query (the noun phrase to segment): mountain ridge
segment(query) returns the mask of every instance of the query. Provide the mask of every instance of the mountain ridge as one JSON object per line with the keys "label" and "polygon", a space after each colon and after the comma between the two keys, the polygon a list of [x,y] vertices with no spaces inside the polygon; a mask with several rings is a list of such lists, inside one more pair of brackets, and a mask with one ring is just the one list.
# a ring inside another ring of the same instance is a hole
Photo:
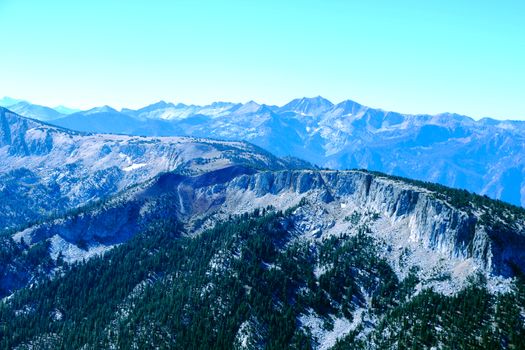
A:
{"label": "mountain ridge", "polygon": [[245,104],[216,103],[205,106],[185,105],[162,102],[134,111],[127,109],[117,112],[88,114],[81,112],[52,121],[56,125],[84,131],[149,136],[187,136],[234,140],[245,140],[266,149],[280,157],[291,156],[303,159],[318,166],[337,169],[365,168],[390,174],[435,182],[453,187],[462,188],[515,204],[525,205],[525,170],[523,158],[525,151],[525,123],[517,121],[499,121],[487,119],[476,121],[469,117],[451,113],[444,113],[436,115],[410,115],[370,108],[348,99],[335,105],[321,97],[297,99],[282,107],[268,106],[251,101]]}
{"label": "mountain ridge", "polygon": [[[284,170],[271,171],[238,165],[221,168],[198,174],[186,175],[175,172],[162,173],[117,194],[81,207],[66,214],[28,227],[14,234],[13,241],[31,246],[48,241],[52,259],[59,257],[69,263],[92,257],[130,239],[151,223],[161,218],[173,220],[185,226],[189,235],[194,235],[233,215],[242,215],[253,210],[259,210],[269,205],[283,212],[301,203],[311,203],[312,212],[297,220],[304,221],[299,232],[307,239],[321,240],[351,229],[354,213],[372,217],[370,233],[390,247],[385,254],[401,275],[408,273],[409,267],[398,264],[400,251],[392,250],[396,245],[409,245],[415,260],[428,259],[417,263],[423,274],[437,268],[435,255],[445,257],[449,262],[440,261],[441,270],[451,269],[450,265],[468,262],[473,271],[507,278],[515,275],[514,267],[525,273],[525,209],[463,191],[362,170],[343,171],[325,170]],[[322,210],[323,216],[316,216],[315,210]]]}
{"label": "mountain ridge", "polygon": [[[487,339],[457,320],[467,318],[466,325],[473,323],[478,312],[498,330],[489,336],[515,344],[518,340],[507,332],[523,332],[523,326],[505,326],[520,305],[522,285],[518,278],[525,268],[525,210],[461,191],[430,184],[425,185],[386,175],[364,171],[304,170],[260,170],[235,165],[195,175],[164,173],[104,201],[74,211],[60,218],[38,224],[10,236],[3,236],[0,284],[3,295],[21,289],[5,299],[5,307],[0,309],[0,321],[18,325],[22,332],[0,329],[0,340],[23,346],[60,346],[66,338],[78,345],[93,344],[104,347],[112,344],[127,347],[147,336],[147,344],[187,344],[179,330],[197,324],[211,334],[219,327],[217,340],[191,339],[204,348],[220,347],[215,341],[226,342],[226,347],[238,347],[247,342],[258,349],[266,342],[295,347],[294,332],[312,349],[347,347],[368,349],[396,348],[390,342],[402,341],[449,345],[457,343],[450,336],[466,338],[470,344],[486,344]],[[204,307],[195,321],[178,323],[164,330],[168,337],[151,336],[151,324],[162,325],[171,317],[154,318],[162,310],[170,310],[181,303],[173,315],[185,315]],[[433,325],[429,331],[437,339],[430,341],[398,318],[415,319],[425,317],[424,308],[446,304],[436,312],[438,316],[427,321]],[[132,331],[135,312],[153,322],[147,327]],[[274,316],[267,318],[262,311],[251,313],[236,312],[234,305],[243,305],[241,310],[259,310],[260,300],[265,295],[262,309]],[[407,340],[396,336],[399,326],[415,338]],[[90,331],[80,337],[76,319]],[[441,320],[443,310],[449,310],[454,320]],[[170,296],[162,305],[156,305],[157,295]],[[468,306],[448,304],[454,300],[464,300]],[[132,333],[122,339],[113,336],[116,332]],[[95,305],[95,315],[81,305]],[[279,337],[285,324],[289,332],[285,338]],[[277,325],[272,322],[285,314],[286,318]],[[475,304],[481,298],[487,302],[483,307]],[[155,305],[147,312],[141,305]],[[31,280],[32,288],[23,288]],[[58,326],[51,336],[45,335]]]}
{"label": "mountain ridge", "polygon": [[[10,227],[64,210],[119,191],[130,185],[144,181],[161,172],[175,170],[186,173],[196,173],[235,164],[244,164],[275,169],[284,168],[292,164],[307,166],[299,161],[292,160],[286,161],[276,157],[258,147],[245,142],[225,141],[189,137],[147,138],[135,136],[111,135],[104,135],[74,131],[38,121],[21,117],[4,108],[0,108],[0,194],[2,198],[0,217],[0,227]],[[39,198],[48,199],[39,202]]]}
{"label": "mountain ridge", "polygon": [[[521,313],[525,304],[525,209],[467,191],[366,170],[333,170],[316,168],[300,160],[279,158],[251,143],[188,137],[146,137],[78,132],[23,117],[0,108],[0,224],[12,228],[0,234],[0,346],[7,348],[138,348],[142,347],[252,349],[305,348],[309,349],[482,348],[520,348],[525,330]],[[282,117],[274,107],[252,103],[233,116],[240,128],[256,121],[254,133],[283,129],[283,134],[257,140],[276,145],[284,138],[301,140],[301,132],[289,133],[296,120]],[[396,114],[374,114],[351,105],[348,127],[373,140],[373,130],[407,122]],[[417,144],[443,142],[442,125],[425,125],[415,139],[403,140]],[[456,119],[448,132],[457,139],[472,137]],[[215,115],[185,118],[185,127],[219,118]],[[228,125],[217,128],[218,133],[228,131]],[[329,123],[340,121],[337,112]],[[102,113],[116,113],[104,107]],[[313,118],[301,115],[309,123]]]}

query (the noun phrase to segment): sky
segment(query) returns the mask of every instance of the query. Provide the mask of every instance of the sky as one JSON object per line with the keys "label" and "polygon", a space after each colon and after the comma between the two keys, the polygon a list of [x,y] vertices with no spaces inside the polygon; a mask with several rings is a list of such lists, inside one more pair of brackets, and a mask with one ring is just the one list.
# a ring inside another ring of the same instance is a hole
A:
{"label": "sky", "polygon": [[9,96],[48,106],[63,105],[83,109],[107,104],[117,108],[137,108],[160,100],[199,104],[221,101],[243,102],[254,100],[261,103],[281,105],[294,98],[322,96],[336,103],[349,99],[373,107],[405,113],[428,113],[455,112],[476,118],[525,119],[525,1],[521,0],[434,0],[375,0],[363,1],[343,0],[303,1],[207,0],[143,0],[76,0],[0,0],[0,97]]}

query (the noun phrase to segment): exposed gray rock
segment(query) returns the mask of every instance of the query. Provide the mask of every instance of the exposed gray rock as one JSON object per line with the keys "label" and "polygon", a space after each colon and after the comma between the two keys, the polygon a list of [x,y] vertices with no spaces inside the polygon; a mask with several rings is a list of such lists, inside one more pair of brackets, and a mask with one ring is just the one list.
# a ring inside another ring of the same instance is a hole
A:
{"label": "exposed gray rock", "polygon": [[[401,275],[406,273],[411,264],[404,266],[400,263],[404,248],[419,256],[429,273],[439,259],[444,260],[442,269],[452,269],[459,263],[467,261],[478,270],[490,275],[511,276],[513,264],[525,272],[524,214],[514,218],[505,231],[498,231],[498,227],[481,221],[481,216],[491,208],[473,207],[469,209],[459,208],[439,197],[438,193],[397,180],[378,176],[359,171],[290,171],[256,172],[250,168],[236,166],[195,176],[186,176],[170,173],[162,175],[97,206],[66,217],[32,227],[16,234],[15,240],[23,239],[30,244],[57,236],[70,245],[85,245],[85,253],[63,254],[66,260],[77,260],[91,255],[90,250],[108,247],[126,240],[144,228],[144,223],[172,218],[186,223],[189,234],[193,234],[219,220],[269,205],[285,211],[305,199],[313,209],[297,213],[297,227],[301,227],[299,236],[321,239],[329,235],[355,231],[364,226],[385,244],[385,254],[396,264]],[[346,218],[355,213],[364,218],[357,223],[352,223]]]}
{"label": "exposed gray rock", "polygon": [[[98,132],[111,132],[151,136],[182,135],[237,140],[246,140],[266,149],[279,156],[296,156],[321,166],[336,169],[361,168],[438,183],[457,188],[463,188],[519,205],[525,204],[525,172],[523,164],[525,125],[524,121],[499,121],[490,119],[474,120],[466,116],[448,113],[436,115],[408,115],[371,108],[349,100],[335,105],[321,97],[297,99],[282,107],[261,105],[251,101],[245,104],[217,103],[208,106],[178,105],[162,102],[135,111],[127,109],[120,112],[101,108],[75,114],[51,122],[76,130]],[[107,118],[112,118],[110,123],[106,123]]]}
{"label": "exposed gray rock", "polygon": [[[0,175],[0,230],[40,219],[49,215],[55,215],[93,200],[104,198],[135,184],[145,181],[162,172],[173,171],[185,174],[197,174],[237,164],[266,169],[283,169],[288,167],[288,162],[277,158],[253,145],[242,142],[221,141],[183,137],[156,138],[87,134],[71,131],[19,116],[0,107]],[[25,180],[31,179],[31,186],[21,186]],[[20,169],[24,169],[24,178],[20,177]]]}

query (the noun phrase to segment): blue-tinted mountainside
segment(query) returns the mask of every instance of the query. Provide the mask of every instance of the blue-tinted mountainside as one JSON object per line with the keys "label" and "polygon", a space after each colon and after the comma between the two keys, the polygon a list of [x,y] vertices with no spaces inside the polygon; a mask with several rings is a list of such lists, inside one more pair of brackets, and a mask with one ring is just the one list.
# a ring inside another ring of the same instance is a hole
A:
{"label": "blue-tinted mountainside", "polygon": [[[278,158],[249,143],[189,137],[149,137],[84,133],[46,124],[0,108],[0,227],[11,229],[0,231],[0,349],[128,349],[139,348],[214,349],[524,349],[525,269],[525,209],[449,187],[360,170],[345,171],[313,169],[301,161]],[[308,111],[335,108],[321,99],[314,104],[298,100],[286,107],[216,104],[212,107],[185,106],[189,109],[224,109],[220,112],[177,117],[189,126],[188,120],[218,121],[227,112],[233,124],[244,119],[266,125],[250,132],[280,131],[267,145],[286,147],[292,118],[316,119]],[[100,128],[106,115],[118,119],[121,114],[148,127],[148,114],[158,110],[159,105],[124,114],[108,107],[92,110],[86,116],[100,116]],[[422,139],[430,144],[444,142],[438,128],[446,128],[434,123]],[[457,129],[451,138],[464,139],[469,132]],[[354,112],[362,107],[348,104]],[[247,127],[238,127],[239,136]],[[183,108],[167,104],[163,108]]]}
{"label": "blue-tinted mountainside", "polygon": [[10,235],[0,235],[0,299],[0,338],[1,349],[313,349],[524,349],[525,329],[522,311],[525,305],[525,240],[525,210],[467,192],[361,171],[294,170],[266,171],[238,165],[197,174],[164,173],[105,200],[89,204],[51,220],[45,221]]}
{"label": "blue-tinted mountainside", "polygon": [[281,107],[260,105],[252,101],[242,104],[220,102],[205,106],[186,105],[161,102],[136,110],[124,109],[120,112],[103,108],[77,113],[51,122],[57,125],[81,131],[86,131],[155,136],[177,135],[207,137],[234,140],[246,140],[266,149],[279,156],[290,155],[301,158],[321,166],[335,169],[362,168],[438,183],[458,188],[462,188],[519,205],[525,205],[524,163],[525,151],[525,123],[517,121],[499,121],[491,119],[474,120],[468,117],[455,114],[425,115],[409,115],[370,108],[348,100],[335,105],[321,97],[296,99]]}
{"label": "blue-tinted mountainside", "polygon": [[0,230],[26,224],[110,195],[166,171],[174,171],[178,173],[198,173],[237,164],[249,165],[254,168],[275,169],[288,169],[305,165],[297,160],[281,160],[253,145],[243,142],[234,142],[178,137],[157,137],[147,138],[134,136],[89,134],[72,131],[20,116],[0,106]]}

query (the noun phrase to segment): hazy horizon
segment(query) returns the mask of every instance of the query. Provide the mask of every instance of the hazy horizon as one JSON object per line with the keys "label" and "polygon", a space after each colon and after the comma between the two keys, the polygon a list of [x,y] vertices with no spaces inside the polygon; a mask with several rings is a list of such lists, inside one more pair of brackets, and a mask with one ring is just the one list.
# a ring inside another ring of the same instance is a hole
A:
{"label": "hazy horizon", "polygon": [[115,108],[138,108],[161,100],[203,105],[216,101],[245,102],[251,100],[271,105],[281,105],[297,97],[321,95],[335,103],[350,99],[370,107],[402,113],[419,114],[457,113],[477,119],[483,118],[525,120],[525,99],[522,86],[525,79],[525,24],[522,20],[525,4],[519,1],[495,2],[443,1],[435,4],[404,0],[393,3],[385,0],[364,3],[360,2],[327,1],[321,4],[312,1],[266,2],[229,1],[221,2],[164,1],[148,2],[132,1],[126,2],[97,0],[88,2],[2,0],[0,4],[0,31],[5,49],[2,54],[0,95],[24,99],[36,104],[48,106],[66,105],[73,108],[88,109],[95,106],[110,105]]}
{"label": "hazy horizon", "polygon": [[156,100],[134,108],[130,108],[126,106],[120,107],[116,107],[110,104],[100,105],[95,105],[85,108],[77,108],[66,103],[62,103],[54,106],[44,105],[37,104],[22,98],[14,98],[10,96],[6,96],[0,97],[0,107],[10,107],[2,102],[5,99],[19,100],[17,103],[24,102],[51,108],[61,112],[61,109],[67,109],[76,110],[79,112],[83,112],[102,107],[109,107],[121,112],[126,109],[135,110],[153,105],[162,102],[174,104],[174,105],[183,104],[187,106],[207,106],[216,103],[246,104],[252,102],[262,105],[268,106],[281,107],[297,99],[312,99],[320,97],[329,101],[335,105],[337,105],[346,101],[353,101],[366,107],[387,112],[401,113],[407,115],[432,115],[455,114],[471,118],[477,121],[486,118],[504,121],[523,121],[520,119],[498,118],[490,116],[477,117],[458,113],[451,111],[445,111],[437,113],[405,113],[393,110],[386,109],[379,106],[370,106],[363,104],[358,101],[351,98],[339,101],[334,101],[324,97],[324,96],[319,95],[317,96],[305,96],[297,97],[278,105],[265,103],[264,102],[253,99],[246,101],[224,101],[216,100],[201,104],[192,104],[181,101]]}

